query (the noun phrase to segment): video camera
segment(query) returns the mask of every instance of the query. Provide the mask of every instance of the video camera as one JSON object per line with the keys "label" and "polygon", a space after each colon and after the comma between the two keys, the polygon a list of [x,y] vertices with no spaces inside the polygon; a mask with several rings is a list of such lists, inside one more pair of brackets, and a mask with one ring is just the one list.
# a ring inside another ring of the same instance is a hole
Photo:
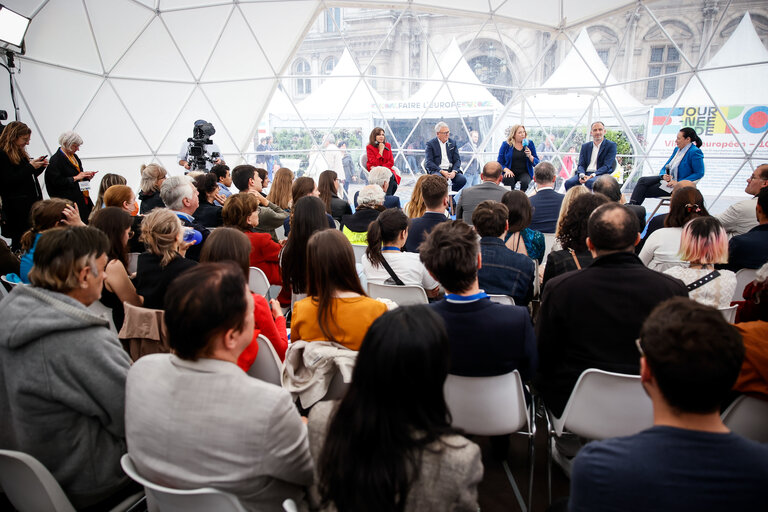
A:
{"label": "video camera", "polygon": [[205,122],[196,122],[193,131],[193,137],[186,139],[190,145],[188,151],[188,162],[190,166],[190,170],[206,170],[206,163],[209,162],[213,163],[221,157],[220,153],[213,151],[210,155],[206,155],[206,145],[212,144],[211,136],[215,134],[215,129],[211,123]]}

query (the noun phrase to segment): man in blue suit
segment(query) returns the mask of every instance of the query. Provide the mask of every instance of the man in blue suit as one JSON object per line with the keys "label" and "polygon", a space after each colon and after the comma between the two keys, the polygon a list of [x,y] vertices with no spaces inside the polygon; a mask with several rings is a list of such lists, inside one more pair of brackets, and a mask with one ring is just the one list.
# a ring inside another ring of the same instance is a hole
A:
{"label": "man in blue suit", "polygon": [[596,121],[591,126],[591,134],[594,141],[585,143],[581,147],[576,175],[568,179],[565,183],[565,189],[567,190],[578,184],[584,184],[587,188],[591,190],[595,177],[605,174],[611,174],[616,164],[617,144],[604,138],[605,132],[604,122]]}
{"label": "man in blue suit", "polygon": [[534,179],[537,193],[530,197],[530,202],[533,209],[531,223],[529,228],[544,233],[554,233],[564,195],[556,192],[554,188],[556,173],[554,166],[548,161],[542,161],[534,169]]}
{"label": "man in blue suit", "polygon": [[437,174],[441,175],[448,180],[452,180],[452,190],[457,192],[463,188],[466,183],[466,179],[463,175],[461,169],[461,160],[457,146],[454,140],[449,138],[450,134],[450,130],[447,124],[441,121],[435,125],[436,137],[426,143],[425,153],[426,157],[424,163],[426,169],[429,174]]}

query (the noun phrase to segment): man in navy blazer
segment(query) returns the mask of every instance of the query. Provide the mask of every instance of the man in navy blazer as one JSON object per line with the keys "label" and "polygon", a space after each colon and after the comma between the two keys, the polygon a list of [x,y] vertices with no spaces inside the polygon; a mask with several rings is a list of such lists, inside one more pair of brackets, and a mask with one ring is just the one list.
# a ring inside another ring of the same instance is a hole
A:
{"label": "man in navy blazer", "polygon": [[533,210],[530,228],[545,233],[554,233],[564,195],[556,192],[554,188],[556,173],[554,166],[548,161],[542,161],[534,169],[534,180],[536,184],[537,193],[530,197],[530,202]]}
{"label": "man in navy blazer", "polygon": [[448,126],[445,122],[440,121],[435,125],[436,137],[426,143],[424,166],[429,174],[437,174],[441,175],[448,180],[452,180],[452,190],[457,192],[463,188],[466,183],[466,179],[463,175],[461,169],[461,160],[457,146],[454,140],[449,138],[450,134],[450,130]]}
{"label": "man in navy blazer", "polygon": [[448,220],[445,214],[448,204],[448,191],[446,179],[437,174],[426,177],[422,184],[422,196],[426,207],[426,211],[424,215],[420,217],[412,219],[408,228],[408,235],[404,248],[406,252],[411,252],[418,253],[420,245],[435,226]]}
{"label": "man in navy blazer", "polygon": [[576,175],[566,180],[565,185],[566,190],[578,184],[583,184],[591,190],[594,182],[593,178],[605,174],[611,174],[616,164],[617,144],[604,138],[605,132],[605,127],[602,121],[596,121],[591,126],[591,134],[594,141],[585,143],[581,147]]}

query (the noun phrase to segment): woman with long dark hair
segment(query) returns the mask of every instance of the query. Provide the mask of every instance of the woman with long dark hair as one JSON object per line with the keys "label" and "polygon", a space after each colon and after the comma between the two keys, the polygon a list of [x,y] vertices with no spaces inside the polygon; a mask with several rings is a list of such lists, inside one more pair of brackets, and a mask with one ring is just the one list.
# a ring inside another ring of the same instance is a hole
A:
{"label": "woman with long dark hair", "polygon": [[[433,298],[439,296],[439,283],[430,275],[416,253],[401,252],[408,235],[409,218],[400,209],[392,208],[384,211],[368,227],[367,235],[368,247],[362,261],[363,270],[368,282],[383,284],[392,284],[417,285],[424,288],[428,296]],[[392,274],[400,280],[399,284]]]}
{"label": "woman with long dark hair", "polygon": [[338,197],[339,180],[336,172],[331,170],[326,170],[321,173],[319,177],[318,184],[319,197],[324,203],[326,208],[326,212],[330,214],[336,221],[341,222],[342,215],[352,214],[351,206],[348,202]]}
{"label": "woman with long dark hair", "polygon": [[106,276],[102,292],[101,301],[105,306],[111,308],[114,324],[119,332],[124,322],[124,301],[139,308],[143,303],[143,298],[138,295],[127,271],[128,263],[128,242],[132,235],[132,227],[133,219],[129,213],[119,207],[106,207],[96,212],[91,220],[90,225],[105,233],[109,240],[108,261],[105,272]]}
{"label": "woman with long dark hair", "polygon": [[705,168],[701,148],[703,142],[692,127],[683,127],[676,136],[676,146],[672,154],[660,171],[657,176],[642,177],[638,181],[631,196],[630,203],[641,205],[646,197],[669,197],[676,183],[685,180],[695,183],[705,175]]}
{"label": "woman with long dark hair", "polygon": [[505,241],[506,247],[515,252],[526,255],[532,259],[541,262],[545,248],[545,241],[542,233],[529,228],[532,216],[532,209],[530,201],[524,192],[520,190],[514,190],[504,193],[501,202],[508,208],[509,216],[509,226]]}
{"label": "woman with long dark hair", "polygon": [[388,168],[392,173],[385,195],[394,195],[401,180],[400,176],[398,175],[394,166],[394,157],[392,152],[390,143],[386,142],[385,130],[380,127],[375,127],[370,134],[369,139],[369,143],[366,147],[366,157],[367,155],[366,168],[369,173],[373,167],[381,166]]}
{"label": "woman with long dark hair", "polygon": [[433,510],[474,511],[478,510],[477,487],[483,472],[479,447],[451,429],[449,412],[443,394],[443,388],[449,367],[449,345],[444,323],[428,306],[406,306],[384,314],[371,325],[359,351],[350,387],[341,402],[321,402],[314,406],[309,416],[310,451],[315,459],[318,486],[311,494],[313,505],[342,512],[363,510],[376,512]]}
{"label": "woman with long dark hair", "polygon": [[356,272],[354,252],[350,243],[340,231],[328,229],[316,232],[308,240],[306,257],[307,297],[295,303],[293,307],[292,326],[292,339],[308,341],[332,341],[354,350],[358,350],[365,334],[373,321],[386,311],[387,307],[384,303],[368,297],[362,288]]}

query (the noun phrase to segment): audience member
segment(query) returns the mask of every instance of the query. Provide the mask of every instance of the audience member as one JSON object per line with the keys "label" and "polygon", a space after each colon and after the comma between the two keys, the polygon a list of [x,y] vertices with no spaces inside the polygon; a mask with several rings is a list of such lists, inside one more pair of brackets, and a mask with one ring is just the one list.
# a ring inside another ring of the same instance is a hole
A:
{"label": "audience member", "polygon": [[126,387],[126,430],[131,458],[138,472],[148,480],[179,489],[213,488],[235,495],[246,510],[279,510],[284,499],[289,498],[302,503],[305,487],[312,483],[313,464],[308,446],[307,431],[287,390],[247,376],[236,364],[239,356],[252,341],[254,326],[253,299],[242,271],[231,263],[205,263],[184,273],[168,289],[165,316],[169,342],[174,354],[152,354],[140,358],[130,370]]}
{"label": "audience member", "polygon": [[39,460],[51,473],[76,508],[92,507],[96,510],[108,510],[139,488],[130,484],[120,466],[120,458],[125,451],[124,409],[125,381],[131,360],[106,321],[85,308],[100,298],[107,262],[108,240],[99,230],[89,227],[68,227],[45,232],[38,243],[29,277],[33,286],[18,286],[0,304],[3,327],[0,331],[0,425],[0,448],[25,452]]}
{"label": "audience member", "polygon": [[506,247],[503,240],[508,228],[508,210],[503,204],[490,200],[481,202],[475,209],[472,218],[475,229],[480,236],[480,245],[482,260],[482,265],[478,271],[479,286],[485,293],[505,295],[512,297],[517,305],[526,305],[532,296],[535,266],[532,260],[526,256],[510,250]]}
{"label": "audience member", "polygon": [[716,217],[720,220],[729,236],[742,235],[758,225],[755,214],[757,199],[758,194],[762,188],[768,187],[768,164],[760,164],[747,179],[747,186],[744,191],[751,196],[751,198],[732,204],[722,213]]}
{"label": "audience member", "polygon": [[326,212],[332,216],[336,221],[341,222],[342,216],[352,214],[352,210],[350,204],[346,201],[338,197],[339,180],[337,174],[333,171],[328,170],[322,172],[319,177],[318,184],[319,197],[324,203],[326,208]]}
{"label": "audience member", "polygon": [[269,233],[274,241],[278,242],[275,229],[282,225],[289,216],[287,211],[270,201],[263,192],[265,180],[268,184],[268,175],[266,170],[243,164],[235,167],[232,171],[232,180],[234,184],[240,192],[252,194],[258,199],[260,207],[259,212],[259,221],[257,231],[264,233]]}
{"label": "audience member", "polygon": [[557,239],[560,233],[561,225],[567,213],[570,206],[576,197],[589,193],[589,190],[584,187],[573,187],[565,193],[558,216],[555,233],[556,240],[552,250],[555,250],[561,248]]}
{"label": "audience member", "polygon": [[271,202],[277,205],[284,210],[289,211],[292,205],[292,187],[294,179],[294,172],[287,168],[279,168],[274,174],[273,180],[267,198]]}
{"label": "audience member", "polygon": [[458,434],[450,426],[450,416],[443,394],[449,364],[447,335],[439,317],[425,306],[409,306],[384,314],[372,324],[360,349],[349,390],[340,402],[319,402],[309,414],[310,449],[316,462],[316,486],[311,494],[313,505],[338,510],[400,510],[408,512],[432,510],[478,510],[477,487],[482,477],[481,455],[479,447]]}
{"label": "audience member", "polygon": [[420,257],[428,270],[440,283],[447,292],[444,299],[429,306],[443,318],[449,336],[451,364],[449,373],[464,376],[490,376],[504,374],[518,369],[523,380],[529,380],[535,371],[537,358],[534,334],[529,315],[526,307],[505,305],[492,302],[484,292],[480,290],[478,282],[478,270],[481,266],[480,246],[475,231],[463,221],[450,221],[436,226],[421,246]]}
{"label": "audience member", "polygon": [[[291,204],[295,205],[300,198],[307,196],[319,197],[319,192],[312,177],[303,176],[296,179],[293,183],[291,191]],[[290,225],[291,219],[290,215],[285,220],[283,224],[284,228],[284,233],[286,237],[289,235],[291,227]],[[332,229],[336,229],[336,225],[334,219],[330,214],[326,213],[327,225]]]}
{"label": "audience member", "polygon": [[[589,194],[588,192],[573,199],[562,221],[557,238],[562,249],[549,251],[541,286],[543,291],[545,285],[553,278],[571,271],[580,270],[589,266],[593,261],[593,256],[586,244],[589,218],[593,211],[600,206],[609,202],[608,198],[598,193]],[[588,190],[584,187],[573,187],[568,193],[574,190]]]}
{"label": "audience member", "polygon": [[129,214],[120,208],[112,207],[105,207],[96,212],[91,220],[90,226],[94,227],[106,234],[109,241],[109,247],[107,253],[108,261],[105,271],[105,277],[103,291],[100,299],[103,305],[111,309],[114,325],[119,333],[124,321],[124,303],[126,302],[139,308],[143,303],[143,298],[137,294],[136,290],[127,270],[128,266],[128,241],[131,237],[132,218]]}
{"label": "audience member", "polygon": [[727,268],[735,272],[744,268],[756,269],[768,261],[768,187],[763,187],[758,194],[755,208],[758,225],[746,233],[731,238],[729,245],[729,252]]}
{"label": "audience member", "polygon": [[462,220],[468,224],[472,225],[472,215],[475,208],[482,202],[487,200],[500,201],[507,189],[499,185],[502,180],[502,171],[501,164],[494,161],[485,164],[480,175],[481,184],[469,187],[463,190],[457,204],[456,218]]}
{"label": "audience member", "polygon": [[191,228],[199,232],[202,237],[201,241],[189,247],[186,253],[186,258],[198,261],[202,247],[211,231],[194,218],[193,214],[197,209],[199,205],[199,198],[197,190],[194,185],[193,179],[188,176],[173,176],[166,179],[161,188],[161,196],[166,207],[171,210],[178,217],[185,228]]}
{"label": "audience member", "polygon": [[104,207],[103,200],[104,195],[109,188],[114,185],[126,185],[127,181],[124,177],[118,174],[111,173],[107,173],[102,176],[99,187],[96,200],[94,202],[94,206],[90,214],[91,218],[95,213],[95,212]]}
{"label": "audience member", "polygon": [[422,189],[423,183],[429,175],[423,173],[417,180],[413,188],[410,200],[404,207],[404,210],[407,216],[411,219],[420,217],[426,212],[426,206],[422,194]]}
{"label": "audience member", "polygon": [[673,298],[656,307],[643,325],[636,345],[640,352],[640,374],[642,383],[653,404],[654,426],[635,435],[590,443],[584,447],[574,461],[569,510],[597,512],[603,511],[694,510],[698,511],[751,510],[768,501],[768,448],[732,433],[721,421],[720,408],[737,378],[745,351],[738,333],[716,310],[683,298]]}
{"label": "audience member", "polygon": [[415,253],[401,252],[408,235],[408,228],[409,218],[399,209],[394,208],[386,210],[379,215],[377,219],[370,223],[367,234],[368,247],[362,259],[362,265],[363,271],[369,283],[401,285],[414,285],[421,286],[430,298],[436,298],[440,292],[438,283],[428,272]]}
{"label": "audience member", "polygon": [[[252,341],[236,360],[239,367],[247,372],[255,361],[259,351],[258,338],[259,334],[264,335],[271,343],[281,360],[284,359],[288,343],[285,318],[277,300],[273,299],[268,302],[262,295],[252,293],[254,304],[254,318],[255,326]],[[238,265],[247,280],[250,272],[249,256],[251,252],[251,241],[243,232],[233,228],[223,227],[213,232],[201,254],[201,263],[213,263],[231,261]]]}
{"label": "audience member", "polygon": [[448,204],[448,190],[447,181],[441,175],[430,174],[423,181],[421,192],[426,209],[423,215],[412,219],[407,240],[404,247],[407,252],[414,252],[418,253],[420,245],[435,226],[448,220],[445,214]]}
{"label": "audience member", "polygon": [[269,234],[255,231],[260,220],[259,209],[259,201],[254,195],[241,192],[233,195],[225,201],[222,211],[223,222],[225,226],[234,227],[245,233],[251,243],[251,249],[249,258],[250,266],[258,268],[264,272],[270,284],[282,285],[279,263],[279,256],[281,245],[273,241]]}
{"label": "audience member", "polygon": [[758,320],[768,321],[768,262],[757,269],[755,279],[746,285],[742,293],[743,302],[739,301],[736,317],[736,322],[744,322]]}
{"label": "audience member", "polygon": [[[400,198],[394,195],[387,195],[387,191],[390,186],[391,179],[393,174],[388,168],[379,166],[380,167],[373,167],[368,174],[367,179],[369,185],[378,185],[385,193],[383,204],[385,209],[392,208],[401,208]],[[355,193],[353,200],[356,208],[358,207],[360,190]]]}
{"label": "audience member", "polygon": [[[181,221],[172,210],[161,208],[156,208],[146,216],[143,224],[142,241],[148,250],[138,256],[136,276],[134,280],[136,292],[144,298],[144,307],[155,309],[164,309],[164,298],[169,285],[179,274],[195,265],[197,261],[184,257],[183,253],[187,251],[188,244],[183,241],[184,231]],[[208,292],[199,291],[204,295]]]}
{"label": "audience member", "polygon": [[536,188],[536,193],[529,198],[533,211],[531,221],[530,228],[545,233],[555,233],[557,218],[565,195],[559,193],[554,190],[555,185],[556,173],[555,167],[548,161],[543,161],[534,167],[534,180]]}
{"label": "audience member", "polygon": [[576,174],[565,182],[565,187],[566,191],[574,186],[582,184],[591,190],[594,183],[594,178],[598,176],[611,173],[615,167],[616,163],[617,145],[615,142],[605,139],[605,127],[603,121],[597,121],[591,124],[590,132],[593,140],[585,143],[581,146]]}
{"label": "audience member", "polygon": [[384,303],[368,297],[363,290],[356,273],[354,252],[347,238],[340,231],[328,229],[313,233],[307,244],[307,297],[295,303],[293,307],[291,331],[292,340],[315,341],[330,341],[338,343],[352,350],[358,350],[368,329],[374,320],[386,312],[387,307]]}
{"label": "audience member", "polygon": [[[214,175],[218,188],[218,195],[219,193],[224,201],[233,194],[230,188],[232,185],[232,178],[230,169],[227,165],[222,163],[223,164],[217,164],[212,167],[210,173]],[[217,198],[213,204],[220,207],[223,207],[223,201],[220,202]]]}
{"label": "audience member", "polygon": [[350,242],[357,245],[367,245],[367,233],[368,227],[379,215],[385,208],[383,204],[385,196],[383,191],[379,185],[366,185],[363,189],[358,192],[359,203],[354,214],[349,214],[342,217],[343,232]]}
{"label": "audience member", "polygon": [[[687,296],[685,285],[677,279],[651,270],[644,266],[632,250],[639,239],[636,216],[622,205],[608,203],[600,206],[591,214],[588,224],[587,246],[595,259],[590,266],[577,272],[570,272],[551,279],[544,290],[540,313],[536,324],[540,362],[536,385],[546,405],[557,417],[561,416],[565,405],[578,378],[585,369],[594,368],[621,373],[637,374],[639,369],[634,341],[644,320],[657,304],[667,298],[675,296]],[[583,308],[582,314],[574,314],[574,306]]]}
{"label": "audience member", "polygon": [[450,138],[450,129],[445,122],[441,121],[435,125],[436,137],[428,141],[425,146],[425,159],[423,163],[427,173],[441,176],[452,183],[452,189],[455,193],[459,191],[466,185],[466,179],[463,175],[461,169],[461,160],[456,142]]}
{"label": "audience member", "polygon": [[84,140],[74,131],[68,131],[61,134],[58,139],[59,148],[51,157],[45,172],[44,177],[47,192],[52,199],[56,197],[70,200],[77,205],[83,223],[87,222],[92,209],[93,203],[89,196],[90,181],[96,173],[95,171],[84,171],[82,163],[76,154]]}
{"label": "audience member", "polygon": [[728,270],[715,270],[713,265],[727,262],[728,250],[727,236],[721,224],[716,218],[708,216],[695,218],[690,221],[683,227],[680,245],[680,257],[684,262],[688,262],[688,266],[678,266],[667,269],[663,272],[679,279],[687,284],[690,299],[715,308],[729,308],[736,286],[736,277],[734,273]]}
{"label": "audience member", "polygon": [[221,207],[214,204],[221,200],[222,204],[225,199],[219,192],[219,188],[216,181],[216,175],[211,172],[203,174],[194,178],[194,184],[197,190],[199,205],[193,214],[193,216],[199,223],[207,228],[214,228],[222,225]]}
{"label": "audience member", "polygon": [[646,221],[646,210],[642,205],[636,204],[625,204],[625,199],[621,191],[621,187],[616,178],[610,175],[602,175],[595,179],[592,190],[605,196],[611,201],[616,203],[623,204],[638,217],[640,231],[642,231]]}
{"label": "audience member", "polygon": [[139,214],[144,215],[150,212],[155,208],[163,208],[165,206],[160,195],[160,189],[167,176],[167,172],[165,168],[155,163],[151,163],[148,165],[142,164],[140,172],[141,173],[140,190],[137,198],[141,201]]}
{"label": "audience member", "polygon": [[750,307],[744,310],[740,309],[735,326],[741,335],[744,343],[745,355],[739,377],[733,389],[738,392],[753,395],[757,395],[764,399],[768,399],[768,343],[765,342],[768,338],[768,262],[758,270],[755,281],[747,285],[744,295]]}
{"label": "audience member", "polygon": [[665,220],[664,228],[658,230],[648,237],[639,254],[640,260],[651,269],[661,271],[683,264],[679,254],[682,229],[687,222],[695,218],[709,215],[704,205],[703,195],[694,187],[686,187],[676,191],[670,200],[670,211]]}
{"label": "audience member", "polygon": [[307,244],[312,234],[323,229],[330,229],[324,217],[325,209],[321,200],[313,196],[306,196],[298,199],[291,211],[291,220],[295,227],[289,234],[280,256],[283,287],[278,298],[281,304],[290,305],[292,301],[292,296],[298,295],[302,298],[306,295],[307,281],[307,266],[306,262]]}
{"label": "audience member", "polygon": [[[656,231],[665,227],[665,223],[669,213],[661,213],[650,218],[647,222],[643,237],[635,249],[636,254],[639,254],[648,238]],[[695,187],[695,183],[686,180],[676,182],[671,194],[670,199],[680,190],[687,187]],[[625,205],[629,207],[630,205]]]}
{"label": "audience member", "polygon": [[542,233],[529,228],[532,216],[532,210],[530,202],[526,194],[519,190],[512,190],[503,194],[501,202],[507,207],[509,214],[509,222],[508,231],[505,237],[505,246],[515,252],[528,256],[533,260],[542,261],[545,249],[545,241]]}

